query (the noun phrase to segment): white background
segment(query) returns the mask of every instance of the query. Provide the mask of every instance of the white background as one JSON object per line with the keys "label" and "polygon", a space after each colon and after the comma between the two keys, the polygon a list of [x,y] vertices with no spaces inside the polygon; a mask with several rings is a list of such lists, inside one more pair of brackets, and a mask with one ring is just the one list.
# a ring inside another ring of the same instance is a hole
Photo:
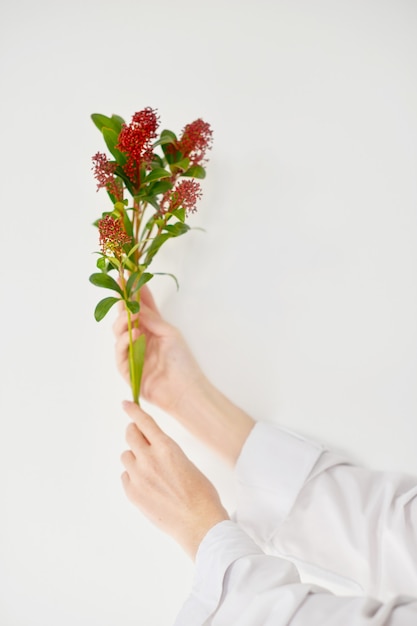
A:
{"label": "white background", "polygon": [[[178,132],[198,116],[211,123],[215,136],[202,202],[192,224],[206,228],[171,242],[156,262],[157,269],[176,272],[182,286],[178,294],[169,278],[154,279],[153,290],[165,316],[183,330],[207,374],[230,397],[256,418],[271,420],[323,442],[365,465],[416,473],[417,275],[417,4],[412,0],[218,0],[102,1],[2,0],[0,7],[1,83],[1,339],[0,526],[0,623],[4,626],[156,626],[171,624],[191,585],[192,565],[173,542],[160,534],[126,501],[119,482],[126,420],[119,403],[130,393],[117,374],[113,360],[112,316],[97,325],[92,309],[103,293],[87,282],[95,264],[96,233],[91,224],[108,206],[105,192],[96,194],[89,157],[105,146],[88,116],[93,112],[130,116],[145,106],[158,107],[163,126]],[[218,486],[228,507],[233,508],[233,479],[220,462],[162,415],[153,412]]]}

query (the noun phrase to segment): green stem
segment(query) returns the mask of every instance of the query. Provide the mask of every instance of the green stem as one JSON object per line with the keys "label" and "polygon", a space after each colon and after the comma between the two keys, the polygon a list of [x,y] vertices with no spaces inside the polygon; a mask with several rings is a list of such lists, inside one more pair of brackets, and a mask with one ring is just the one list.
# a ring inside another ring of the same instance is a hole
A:
{"label": "green stem", "polygon": [[132,323],[131,313],[126,304],[127,299],[126,286],[126,282],[122,268],[119,273],[121,286],[123,290],[125,301],[125,309],[127,313],[128,330],[129,338],[129,349],[128,353],[129,357],[129,369],[130,379],[133,399],[139,406],[139,400],[135,396],[135,390],[137,386],[136,384],[134,363],[133,346]]}
{"label": "green stem", "polygon": [[[141,211],[140,203],[134,200],[134,206],[133,204],[135,218],[134,229],[134,240],[136,244],[139,240],[138,237],[143,214],[145,206]],[[139,255],[137,249],[134,254],[134,259],[137,266],[139,262]]]}
{"label": "green stem", "polygon": [[128,328],[129,338],[129,367],[131,384],[133,400],[139,405],[139,399],[135,397],[134,391],[136,388],[135,369],[134,365],[133,348],[132,323],[130,310],[125,306],[127,313]]}
{"label": "green stem", "polygon": [[143,242],[142,245],[139,250],[139,259],[141,258],[145,248],[146,248],[147,243],[152,240],[151,234],[152,234],[155,225],[153,222],[152,225],[148,230],[149,231],[148,236],[144,239],[145,230],[143,231],[141,241]]}

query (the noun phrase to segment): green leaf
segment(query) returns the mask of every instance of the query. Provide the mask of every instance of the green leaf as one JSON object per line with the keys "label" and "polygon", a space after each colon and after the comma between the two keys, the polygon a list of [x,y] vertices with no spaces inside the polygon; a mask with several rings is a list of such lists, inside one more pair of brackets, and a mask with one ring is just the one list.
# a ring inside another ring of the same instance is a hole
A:
{"label": "green leaf", "polygon": [[97,260],[96,264],[97,268],[101,270],[102,272],[106,272],[107,264],[105,257],[101,257]]}
{"label": "green leaf", "polygon": [[155,168],[147,175],[143,182],[145,183],[149,183],[153,181],[160,180],[166,178],[170,178],[172,175],[172,173],[167,171],[163,168]]}
{"label": "green leaf", "polygon": [[155,272],[154,275],[161,275],[170,276],[175,281],[177,288],[177,292],[179,289],[179,284],[178,280],[174,274],[163,272]]}
{"label": "green leaf", "polygon": [[185,171],[189,168],[190,160],[187,156],[187,158],[182,159],[172,162],[171,160],[170,167],[171,171],[174,173],[180,170]]}
{"label": "green leaf", "polygon": [[159,145],[164,145],[177,142],[177,138],[174,132],[171,131],[167,129],[163,129],[165,130],[162,130],[160,135],[160,139],[156,141],[153,145],[153,147],[157,147]]}
{"label": "green leaf", "polygon": [[114,157],[118,164],[122,166],[126,163],[127,159],[125,155],[120,151],[116,147],[118,140],[118,133],[112,128],[107,127],[103,127],[101,130],[106,144],[109,150]]}
{"label": "green leaf", "polygon": [[113,213],[117,211],[117,215],[118,217],[123,213],[125,206],[124,202],[118,201],[114,203],[114,209]]}
{"label": "green leaf", "polygon": [[158,154],[154,153],[153,152],[151,166],[152,168],[159,167],[163,168],[164,166],[164,162],[163,160]]}
{"label": "green leaf", "polygon": [[171,236],[176,237],[186,233],[190,228],[189,225],[181,222],[176,222],[175,224],[169,225],[164,226],[164,230],[171,234]]}
{"label": "green leaf", "polygon": [[95,113],[91,115],[91,119],[99,130],[102,131],[103,127],[107,127],[112,129],[118,133],[119,131],[119,125],[115,119],[112,119],[116,116],[113,116],[110,118],[104,115]]}
{"label": "green leaf", "polygon": [[123,293],[121,289],[116,280],[107,274],[103,273],[94,273],[88,278],[93,285],[104,288],[111,289],[118,292],[119,294],[123,296]]}
{"label": "green leaf", "polygon": [[110,257],[112,258],[108,258],[109,264],[113,266],[113,268],[119,270],[120,268],[120,261],[114,257]]}
{"label": "green leaf", "polygon": [[176,217],[182,222],[185,222],[186,214],[185,209],[182,207],[180,207],[180,208],[174,211],[173,212],[172,214]]}
{"label": "green leaf", "polygon": [[193,165],[187,170],[182,174],[182,176],[198,178],[200,179],[204,179],[206,175],[206,171],[205,170],[202,166],[198,165]]}
{"label": "green leaf", "polygon": [[144,263],[147,267],[153,258],[160,248],[172,235],[169,233],[162,233],[154,238],[149,248],[148,248],[146,257]]}
{"label": "green leaf", "polygon": [[153,184],[149,190],[149,194],[152,195],[157,195],[162,194],[169,190],[173,188],[173,183],[170,183],[172,182],[166,180],[162,180],[157,182]]}
{"label": "green leaf", "polygon": [[130,296],[133,285],[138,278],[140,273],[137,271],[135,272],[133,272],[129,277],[126,284],[126,291],[128,296]]}
{"label": "green leaf", "polygon": [[130,353],[131,357],[130,362],[130,375],[133,398],[134,402],[139,403],[140,389],[144,363],[145,359],[146,343],[146,338],[144,334],[142,334],[135,340],[130,348]]}
{"label": "green leaf", "polygon": [[158,211],[160,210],[160,207],[155,196],[147,196],[146,199],[146,201]]}
{"label": "green leaf", "polygon": [[133,290],[132,289],[132,294],[136,293],[139,290],[149,281],[153,278],[153,274],[148,272],[144,272],[140,277],[139,281],[135,284]]}
{"label": "green leaf", "polygon": [[123,267],[128,270],[128,271],[133,272],[137,270],[137,266],[129,259],[131,258],[126,257],[123,262]]}
{"label": "green leaf", "polygon": [[115,174],[124,182],[126,187],[133,197],[134,193],[134,190],[132,184],[130,180],[120,165],[116,167]]}
{"label": "green leaf", "polygon": [[131,274],[126,284],[126,289],[129,297],[133,296],[144,284],[153,278],[153,274],[146,272],[142,272],[138,271]]}
{"label": "green leaf", "polygon": [[[161,145],[161,146],[169,144],[173,144],[177,141],[175,136],[173,132],[171,137],[169,134],[162,137],[153,144],[153,148],[155,148]],[[166,131],[169,132],[171,131]]]}
{"label": "green leaf", "polygon": [[115,129],[119,134],[121,130],[123,125],[125,124],[125,120],[121,117],[115,114],[113,114],[111,118],[115,126]]}
{"label": "green leaf", "polygon": [[139,302],[135,301],[131,301],[129,300],[130,301],[125,301],[125,303],[130,312],[134,314],[138,313],[140,308]]}
{"label": "green leaf", "polygon": [[123,216],[123,218],[124,228],[129,237],[133,238],[133,224],[126,211],[124,211]]}
{"label": "green leaf", "polygon": [[171,131],[167,130],[163,130],[161,133],[159,142],[167,162],[172,163],[181,159],[183,155],[176,147],[177,141],[175,134]]}
{"label": "green leaf", "polygon": [[111,297],[107,297],[100,301],[97,305],[95,309],[94,314],[96,321],[102,320],[111,308],[115,303],[121,300],[120,298]]}
{"label": "green leaf", "polygon": [[141,243],[142,242],[137,242],[139,243],[134,244],[130,249],[127,255],[128,258],[131,257],[134,252],[140,247]]}

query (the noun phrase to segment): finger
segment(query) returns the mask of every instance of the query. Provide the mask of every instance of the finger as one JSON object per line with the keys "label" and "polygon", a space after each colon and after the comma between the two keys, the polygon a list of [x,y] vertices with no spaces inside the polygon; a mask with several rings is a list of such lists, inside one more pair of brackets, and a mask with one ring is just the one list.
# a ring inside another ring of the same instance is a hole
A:
{"label": "finger", "polygon": [[123,377],[125,377],[129,382],[130,378],[130,371],[128,355],[129,345],[129,337],[128,333],[124,333],[126,334],[119,337],[115,345],[115,356],[116,366]]}
{"label": "finger", "polygon": [[[140,313],[131,316],[132,323],[135,319],[139,319],[140,325],[147,329],[150,332],[157,335],[164,335],[170,327],[160,315],[159,313],[154,310],[144,302],[141,302]],[[128,319],[126,310],[122,310],[119,314],[113,324],[113,331],[116,336],[117,337],[128,330]]]}
{"label": "finger", "polygon": [[123,306],[122,307],[116,319],[113,324],[113,332],[117,335],[123,332],[127,329],[127,314],[125,309],[124,308],[124,304],[119,302],[118,304]]}
{"label": "finger", "polygon": [[138,428],[135,422],[130,422],[126,429],[126,441],[130,447],[133,453],[136,457],[140,456],[143,451],[149,448],[149,442]]}
{"label": "finger", "polygon": [[129,475],[127,471],[124,471],[121,475],[121,479],[123,486],[125,490],[130,486],[130,479]]}
{"label": "finger", "polygon": [[153,309],[142,303],[139,315],[140,319],[140,325],[149,332],[157,336],[163,336],[167,334],[172,331],[172,327],[157,313]]}
{"label": "finger", "polygon": [[[118,336],[115,345],[115,350],[116,362],[118,367],[123,367],[128,361],[128,352],[130,340],[128,330],[122,334]],[[133,340],[137,339],[141,333],[139,329],[132,329],[132,336]]]}
{"label": "finger", "polygon": [[140,290],[141,302],[151,309],[156,314],[160,315],[160,313],[156,305],[155,301],[151,292],[148,286],[144,285]]}
{"label": "finger", "polygon": [[142,410],[138,405],[130,401],[123,401],[123,408],[136,425],[140,431],[151,445],[157,440],[166,435],[159,427],[153,418]]}
{"label": "finger", "polygon": [[120,459],[122,463],[129,473],[129,469],[132,471],[134,467],[136,459],[132,451],[130,450],[125,450],[121,455]]}
{"label": "finger", "polygon": [[135,494],[134,484],[131,479],[128,473],[126,471],[121,474],[121,480],[122,484],[125,494],[130,501],[136,505],[134,493]]}
{"label": "finger", "polygon": [[[123,310],[119,314],[113,324],[113,331],[116,336],[124,332],[128,329],[128,319],[126,310],[122,302]],[[140,314],[131,315],[131,320],[132,322],[138,318]]]}

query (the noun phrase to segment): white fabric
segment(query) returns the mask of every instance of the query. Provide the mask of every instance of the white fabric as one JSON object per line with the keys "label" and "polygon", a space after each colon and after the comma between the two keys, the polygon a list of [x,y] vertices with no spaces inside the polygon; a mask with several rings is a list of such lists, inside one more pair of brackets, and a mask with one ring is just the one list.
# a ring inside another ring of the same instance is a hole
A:
{"label": "white fabric", "polygon": [[[193,590],[176,620],[175,626],[350,626],[417,626],[417,480],[402,475],[370,471],[353,465],[343,459],[300,437],[268,424],[258,423],[252,431],[241,453],[236,469],[240,492],[235,521],[222,522],[210,530],[198,549]],[[351,596],[335,596],[323,588],[301,582],[295,563],[311,569],[324,580],[337,581],[355,594]]]}

